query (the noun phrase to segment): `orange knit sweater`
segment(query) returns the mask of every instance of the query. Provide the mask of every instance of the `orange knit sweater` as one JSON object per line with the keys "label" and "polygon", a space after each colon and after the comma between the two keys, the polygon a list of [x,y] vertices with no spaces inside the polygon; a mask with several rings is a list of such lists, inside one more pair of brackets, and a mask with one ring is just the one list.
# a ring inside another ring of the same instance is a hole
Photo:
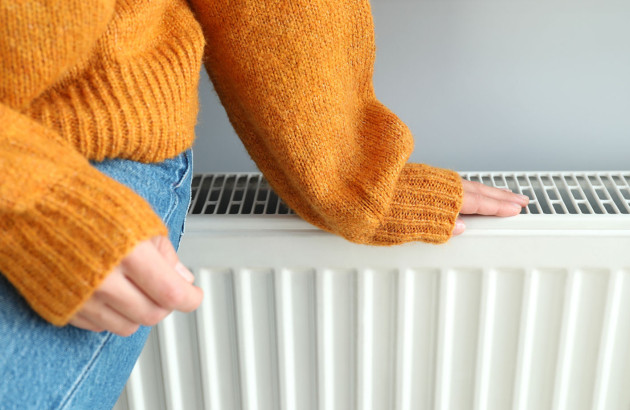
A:
{"label": "orange knit sweater", "polygon": [[367,0],[190,0],[81,0],[22,2],[0,0],[0,270],[44,319],[63,326],[111,270],[140,241],[168,231],[143,197],[91,167],[88,161],[116,157],[151,163],[175,156],[192,145],[197,111],[197,86],[202,59],[232,123],[248,151],[275,189],[301,217],[321,228],[358,243],[388,245],[417,240],[441,244],[449,238],[462,201],[461,181],[455,172],[407,162],[414,144],[409,129],[375,98],[371,80],[374,60],[373,24]]}

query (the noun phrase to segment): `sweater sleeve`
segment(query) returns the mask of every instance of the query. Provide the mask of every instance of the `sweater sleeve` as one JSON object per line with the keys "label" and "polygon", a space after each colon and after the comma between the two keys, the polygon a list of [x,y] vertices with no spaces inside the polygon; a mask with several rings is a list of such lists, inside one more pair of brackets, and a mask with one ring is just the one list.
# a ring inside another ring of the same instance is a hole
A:
{"label": "sweater sleeve", "polygon": [[167,235],[167,229],[148,203],[131,189],[110,178],[90,165],[87,160],[50,130],[20,113],[0,105],[0,234],[0,271],[16,288],[38,314],[51,323],[58,325],[64,325],[87,299],[105,277],[138,242],[156,235]]}
{"label": "sweater sleeve", "polygon": [[67,322],[105,277],[140,240],[167,233],[167,229],[148,203],[133,191],[97,170],[67,141],[57,133],[22,113],[23,108],[54,83],[62,79],[67,71],[82,64],[100,35],[104,31],[113,12],[114,1],[90,0],[57,2],[48,0],[39,2],[0,2],[0,271],[15,287],[38,314],[53,324],[62,325]]}
{"label": "sweater sleeve", "polygon": [[413,149],[413,138],[407,126],[375,98],[372,82],[375,47],[372,18],[368,0],[294,0],[272,1],[228,0],[191,0],[206,37],[205,66],[232,124],[248,151],[275,191],[303,218],[322,229],[338,234],[353,242],[380,245],[389,245],[417,240],[440,244],[450,237],[462,200],[462,186],[458,173],[421,164],[406,163]]}

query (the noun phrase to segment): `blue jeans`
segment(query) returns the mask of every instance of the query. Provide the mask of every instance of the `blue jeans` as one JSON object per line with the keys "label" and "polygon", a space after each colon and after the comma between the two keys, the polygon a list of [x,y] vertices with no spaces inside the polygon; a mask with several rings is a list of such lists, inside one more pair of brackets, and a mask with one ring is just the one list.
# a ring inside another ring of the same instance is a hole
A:
{"label": "blue jeans", "polygon": [[[119,396],[142,349],[150,331],[150,327],[142,327],[130,337],[121,337],[109,332],[96,333],[71,326],[56,327],[46,322],[35,314],[7,280],[0,274],[0,409],[111,409]],[[191,148],[178,156],[160,163],[147,164],[121,159],[116,159],[90,163],[102,172],[131,188],[149,202],[168,228],[170,241],[177,250],[183,230],[186,214],[191,200],[192,152]]]}

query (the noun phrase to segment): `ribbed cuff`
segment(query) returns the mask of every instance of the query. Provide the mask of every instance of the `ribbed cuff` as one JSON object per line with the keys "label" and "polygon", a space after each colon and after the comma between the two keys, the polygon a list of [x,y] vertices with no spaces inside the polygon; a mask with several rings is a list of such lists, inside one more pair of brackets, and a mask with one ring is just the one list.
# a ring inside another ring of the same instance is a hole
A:
{"label": "ribbed cuff", "polygon": [[46,320],[56,325],[64,325],[90,296],[110,271],[141,241],[157,235],[168,235],[167,228],[146,201],[129,188],[108,177],[92,167],[86,167],[50,187],[50,191],[35,204],[22,212],[11,212],[0,215],[0,271],[8,278],[36,312]]}
{"label": "ribbed cuff", "polygon": [[409,164],[405,165],[398,181],[394,195],[388,212],[374,236],[374,245],[391,245],[414,241],[420,241],[439,244],[447,241],[451,236],[457,216],[462,205],[463,192],[461,178],[456,172],[444,169],[437,168],[422,164]]}

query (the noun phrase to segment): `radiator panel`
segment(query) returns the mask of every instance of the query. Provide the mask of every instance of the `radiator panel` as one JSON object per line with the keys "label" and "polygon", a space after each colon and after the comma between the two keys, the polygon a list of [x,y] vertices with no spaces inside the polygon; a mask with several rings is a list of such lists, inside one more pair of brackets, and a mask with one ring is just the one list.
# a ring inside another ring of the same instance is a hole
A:
{"label": "radiator panel", "polygon": [[[627,408],[630,402],[625,383],[630,365],[626,347],[630,337],[630,326],[620,323],[630,307],[629,269],[545,269],[524,271],[519,269],[468,269],[334,270],[322,268],[313,269],[269,268],[253,270],[243,269],[198,268],[194,271],[207,296],[196,315],[171,315],[154,333],[121,400],[133,403],[132,408],[197,408],[220,409],[334,408],[461,409],[550,408],[569,409],[594,408]],[[172,337],[159,337],[167,331]]]}
{"label": "radiator panel", "polygon": [[[630,390],[626,386],[630,374],[630,266],[630,221],[627,213],[630,197],[627,172],[616,175],[565,174],[529,175],[473,174],[469,178],[531,194],[536,199],[525,214],[510,219],[466,218],[467,233],[440,246],[414,243],[391,247],[372,247],[357,245],[311,227],[287,210],[278,199],[270,202],[271,195],[249,190],[264,185],[249,175],[231,180],[239,195],[212,180],[199,179],[179,254],[205,292],[203,304],[193,315],[173,314],[155,328],[116,409],[535,409],[630,409]],[[212,205],[201,197],[215,198]],[[228,213],[237,204],[236,215]]]}

